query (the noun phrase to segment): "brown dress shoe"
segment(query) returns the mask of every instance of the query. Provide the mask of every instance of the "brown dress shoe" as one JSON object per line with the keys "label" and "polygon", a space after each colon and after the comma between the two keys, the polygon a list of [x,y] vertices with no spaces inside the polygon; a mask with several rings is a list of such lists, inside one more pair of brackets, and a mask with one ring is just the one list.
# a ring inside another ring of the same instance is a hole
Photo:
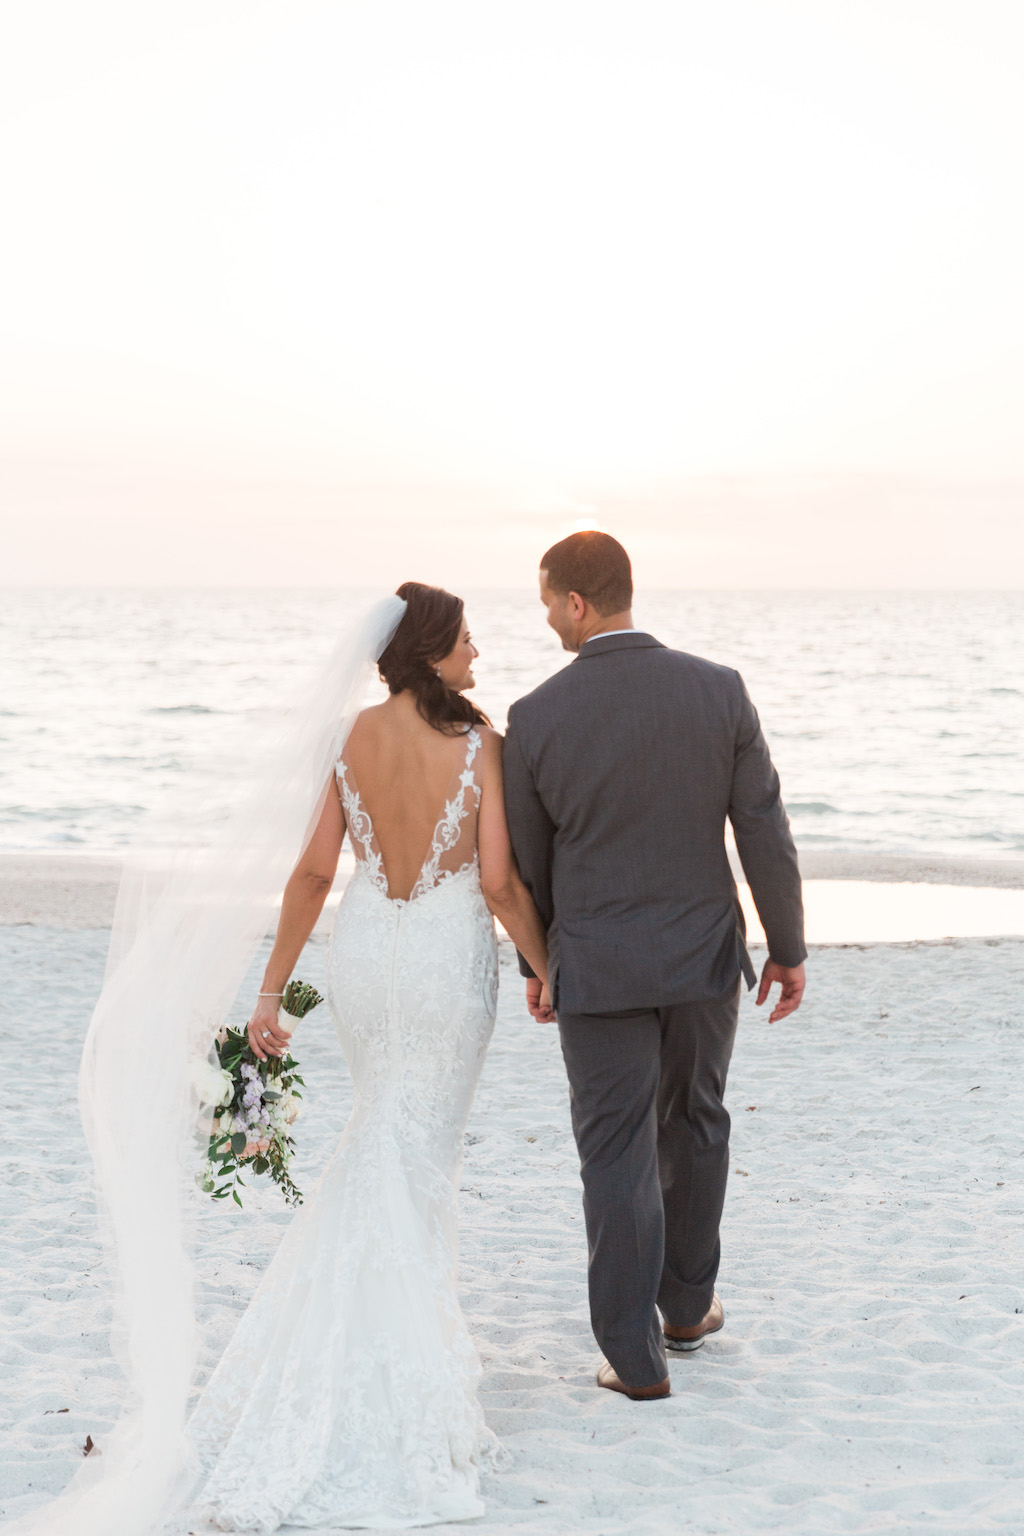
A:
{"label": "brown dress shoe", "polygon": [[710,1308],[700,1323],[691,1327],[677,1327],[668,1323],[664,1324],[664,1337],[667,1348],[677,1352],[691,1352],[702,1346],[707,1336],[720,1330],[724,1324],[724,1311],[719,1297],[715,1292]]}
{"label": "brown dress shoe", "polygon": [[623,1383],[606,1359],[597,1370],[597,1384],[601,1387],[624,1394],[633,1401],[644,1401],[665,1398],[671,1395],[670,1379],[666,1376],[662,1381],[652,1386],[639,1388],[630,1388]]}

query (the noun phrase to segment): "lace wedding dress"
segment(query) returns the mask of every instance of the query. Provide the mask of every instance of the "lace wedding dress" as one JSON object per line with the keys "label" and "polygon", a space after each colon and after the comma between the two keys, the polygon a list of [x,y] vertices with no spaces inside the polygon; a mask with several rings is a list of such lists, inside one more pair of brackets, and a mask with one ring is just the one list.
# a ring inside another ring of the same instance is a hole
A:
{"label": "lace wedding dress", "polygon": [[476,846],[480,733],[468,731],[463,766],[454,777],[418,880],[408,900],[391,899],[377,838],[348,762],[339,758],[336,773],[357,865],[338,911],[328,956],[329,1004],[355,1086],[354,1112],[314,1194],[295,1217],[193,1416],[190,1430],[206,1479],[195,1502],[217,1529],[269,1533],[284,1525],[328,1530],[354,1527],[403,1528],[482,1515],[477,1474],[499,1452],[475,1398],[480,1365],[459,1306],[456,1287],[457,1189],[463,1133],[496,1013],[497,968],[494,926],[481,894]]}

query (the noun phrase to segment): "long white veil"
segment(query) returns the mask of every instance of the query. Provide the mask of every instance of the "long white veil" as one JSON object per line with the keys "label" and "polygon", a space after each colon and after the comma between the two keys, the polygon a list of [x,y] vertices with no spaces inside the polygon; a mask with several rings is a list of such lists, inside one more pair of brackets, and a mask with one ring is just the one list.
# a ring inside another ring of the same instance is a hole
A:
{"label": "long white veil", "polygon": [[279,720],[251,747],[246,776],[255,780],[244,801],[204,845],[176,855],[169,867],[134,863],[122,877],[105,982],[86,1037],[80,1076],[80,1109],[95,1168],[99,1213],[114,1290],[113,1351],[128,1380],[122,1417],[61,1496],[4,1528],[11,1536],[151,1536],[182,1495],[191,1474],[184,1415],[198,1355],[190,1232],[197,1194],[193,1177],[204,1156],[200,1107],[191,1085],[272,922],[282,888],[319,818],[336,761],[362,703],[376,662],[405,614],[405,600],[390,596],[366,610],[345,633],[328,660],[282,710]]}

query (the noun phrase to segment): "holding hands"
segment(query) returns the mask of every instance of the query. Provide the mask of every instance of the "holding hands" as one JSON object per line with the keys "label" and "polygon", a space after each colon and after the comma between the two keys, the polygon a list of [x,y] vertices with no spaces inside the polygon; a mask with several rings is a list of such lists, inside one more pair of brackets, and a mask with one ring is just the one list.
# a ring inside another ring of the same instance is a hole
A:
{"label": "holding hands", "polygon": [[539,978],[531,978],[526,980],[526,998],[528,1010],[533,1018],[539,1022],[549,1023],[557,1021],[557,1016],[552,1006],[550,993],[547,983],[542,983]]}

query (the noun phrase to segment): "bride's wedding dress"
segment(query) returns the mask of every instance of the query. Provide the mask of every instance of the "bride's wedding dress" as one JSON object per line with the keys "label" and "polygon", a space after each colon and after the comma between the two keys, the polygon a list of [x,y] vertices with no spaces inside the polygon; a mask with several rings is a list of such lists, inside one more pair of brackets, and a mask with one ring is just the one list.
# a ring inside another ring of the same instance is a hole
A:
{"label": "bride's wedding dress", "polygon": [[459,1306],[456,1287],[457,1189],[463,1133],[495,1016],[498,972],[493,922],[481,894],[476,840],[481,734],[472,729],[410,899],[392,899],[375,831],[344,753],[335,769],[357,865],[339,908],[328,955],[329,1004],[356,1090],[353,1114],[317,1189],[293,1221],[193,1415],[190,1431],[206,1477],[195,1502],[219,1529],[268,1533],[282,1526],[399,1528],[480,1516],[478,1471],[498,1450],[475,1398],[480,1365]]}

